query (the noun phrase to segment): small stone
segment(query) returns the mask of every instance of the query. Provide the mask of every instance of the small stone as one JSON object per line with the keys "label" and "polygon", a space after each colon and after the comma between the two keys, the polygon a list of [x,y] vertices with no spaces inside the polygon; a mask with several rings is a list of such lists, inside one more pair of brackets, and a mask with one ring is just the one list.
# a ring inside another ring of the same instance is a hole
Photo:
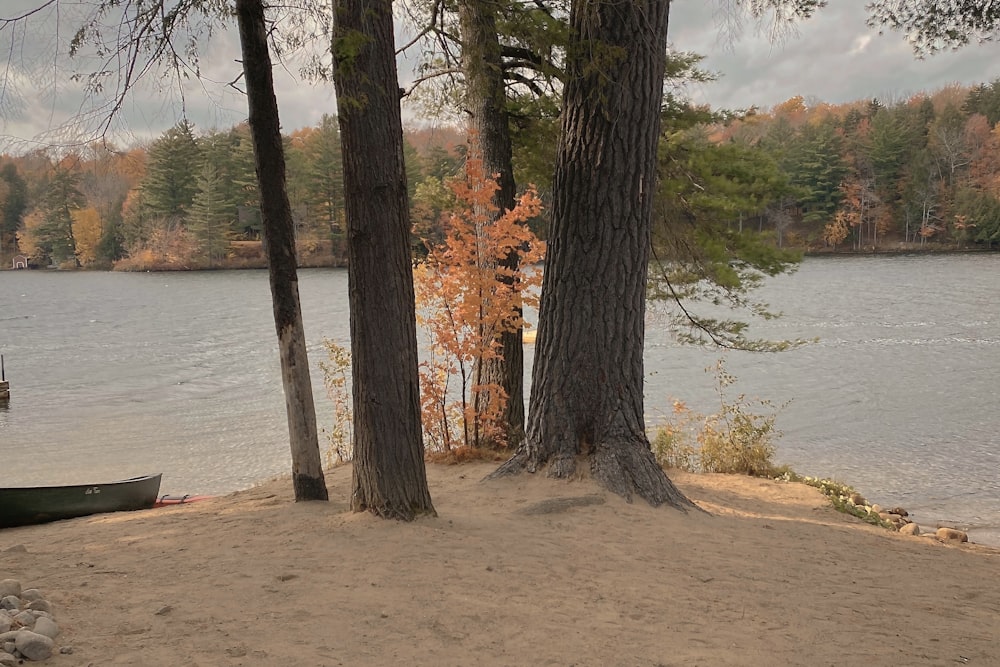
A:
{"label": "small stone", "polygon": [[20,581],[13,579],[5,579],[0,582],[0,599],[9,596],[20,596],[22,591]]}
{"label": "small stone", "polygon": [[907,517],[908,513],[904,508],[900,507],[895,507],[890,510],[890,513],[900,515],[898,516]]}
{"label": "small stone", "polygon": [[[0,643],[7,642],[12,642],[15,640],[18,630],[12,630],[0,634]],[[12,652],[11,650],[7,652]]]}
{"label": "small stone", "polygon": [[42,611],[51,613],[52,609],[50,603],[46,600],[42,599],[38,599],[32,601],[27,604],[27,610]]}
{"label": "small stone", "polygon": [[14,595],[8,595],[0,599],[0,608],[8,610],[20,610],[21,606],[21,602],[19,597]]}
{"label": "small stone", "polygon": [[161,615],[159,616],[166,615],[174,609],[171,605],[164,605],[158,609],[155,613],[155,615]]}
{"label": "small stone", "polygon": [[13,622],[11,617],[5,610],[0,612],[0,633],[4,633],[9,631],[11,626]]}
{"label": "small stone", "polygon": [[46,660],[52,653],[54,646],[54,641],[49,637],[27,630],[19,631],[15,640],[15,647],[25,658],[35,661],[39,661]]}
{"label": "small stone", "polygon": [[5,553],[27,553],[27,547],[23,544],[18,544],[10,547],[5,550]]}
{"label": "small stone", "polygon": [[36,620],[33,631],[37,633],[48,637],[54,639],[59,635],[60,629],[57,623],[53,619],[42,617]]}
{"label": "small stone", "polygon": [[913,536],[919,536],[921,532],[917,524],[911,522],[901,527],[899,531],[901,534]]}
{"label": "small stone", "polygon": [[936,535],[937,539],[944,541],[949,541],[968,542],[968,537],[966,533],[956,529],[945,527],[937,528]]}
{"label": "small stone", "polygon": [[15,650],[15,644],[12,637],[9,641],[4,641],[0,647],[5,652],[13,654]]}
{"label": "small stone", "polygon": [[880,505],[876,504],[872,504],[871,507],[871,512],[877,514],[879,514],[884,511],[882,507]]}
{"label": "small stone", "polygon": [[42,599],[44,597],[38,589],[29,589],[23,590],[20,594],[21,600],[32,601]]}
{"label": "small stone", "polygon": [[73,647],[71,646],[64,646],[60,648],[59,653],[65,655],[69,655],[73,653]]}
{"label": "small stone", "polygon": [[20,624],[21,626],[30,628],[33,627],[36,621],[36,617],[30,611],[26,610],[14,616],[14,621]]}
{"label": "small stone", "polygon": [[13,667],[17,665],[17,658],[13,655],[5,651],[0,651],[0,665],[3,665],[5,667]]}
{"label": "small stone", "polygon": [[866,500],[860,493],[854,492],[849,497],[851,503],[857,506],[865,506],[868,504]]}

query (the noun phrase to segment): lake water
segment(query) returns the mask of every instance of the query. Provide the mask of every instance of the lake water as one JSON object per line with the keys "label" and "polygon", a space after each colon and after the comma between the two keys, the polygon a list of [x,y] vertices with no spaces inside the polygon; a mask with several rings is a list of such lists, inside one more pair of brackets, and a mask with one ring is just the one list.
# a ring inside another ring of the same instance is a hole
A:
{"label": "lake water", "polygon": [[[282,391],[266,271],[126,274],[121,273],[0,272],[0,345],[13,398],[0,411],[0,486],[109,480],[163,470],[165,493],[222,493],[290,470]],[[971,527],[975,541],[1000,545],[1000,255],[946,255],[938,256],[807,258],[797,273],[769,280],[759,295],[785,316],[754,328],[754,334],[774,339],[819,338],[817,343],[779,354],[727,353],[727,368],[740,379],[733,391],[788,404],[779,415],[778,459],[803,474],[831,477],[852,484],[877,503],[906,506],[919,522],[953,521]],[[667,413],[673,397],[704,413],[717,409],[713,376],[703,370],[721,356],[719,351],[677,345],[654,311],[648,322],[646,353],[646,409],[651,423]],[[301,270],[300,289],[321,430],[332,421],[317,364],[323,354],[323,337],[348,341],[347,276],[344,270]],[[529,378],[532,349],[528,347],[526,374]]]}

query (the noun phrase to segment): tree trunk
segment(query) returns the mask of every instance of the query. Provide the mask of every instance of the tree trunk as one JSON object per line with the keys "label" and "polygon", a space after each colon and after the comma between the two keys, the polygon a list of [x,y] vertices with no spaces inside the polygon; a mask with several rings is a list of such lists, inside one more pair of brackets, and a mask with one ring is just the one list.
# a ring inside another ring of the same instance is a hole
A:
{"label": "tree trunk", "polygon": [[[478,136],[485,173],[496,176],[498,187],[492,202],[497,209],[489,215],[492,223],[515,206],[515,184],[513,175],[511,139],[509,130],[500,47],[496,25],[496,4],[494,0],[461,0],[458,5],[462,46],[462,61],[466,92],[466,111],[469,117],[469,128]],[[488,384],[501,386],[508,397],[500,418],[506,429],[508,447],[517,448],[524,436],[523,356],[522,329],[514,331],[501,333],[498,340],[501,351],[501,357],[479,361],[474,372],[474,382],[478,385]],[[478,415],[481,406],[490,404],[489,390],[476,392],[475,407]],[[519,253],[511,252],[502,262],[507,269],[518,270]]]}
{"label": "tree trunk", "polygon": [[572,37],[568,51],[568,75],[564,95],[562,133],[556,166],[552,220],[544,278],[526,440],[513,457],[496,474],[546,469],[550,476],[562,478],[574,475],[579,464],[588,465],[590,474],[608,489],[630,500],[635,493],[655,506],[664,503],[680,508],[694,507],[668,479],[651,452],[644,425],[643,390],[643,357],[645,298],[651,222],[651,207],[656,185],[656,164],[669,6],[668,0],[575,0],[570,11]]}
{"label": "tree trunk", "polygon": [[236,4],[249,106],[249,124],[252,136],[275,323],[278,339],[291,449],[295,500],[328,500],[319,447],[313,395],[299,299],[292,215],[286,189],[284,156],[277,105],[274,93],[262,0],[237,0]]}
{"label": "tree trunk", "polygon": [[420,414],[414,294],[409,236],[410,228],[393,33],[391,0],[337,0],[334,5],[334,70],[341,133],[348,237],[354,418],[355,431],[352,509],[371,512],[382,517],[410,520],[421,514],[435,514],[426,480]]}

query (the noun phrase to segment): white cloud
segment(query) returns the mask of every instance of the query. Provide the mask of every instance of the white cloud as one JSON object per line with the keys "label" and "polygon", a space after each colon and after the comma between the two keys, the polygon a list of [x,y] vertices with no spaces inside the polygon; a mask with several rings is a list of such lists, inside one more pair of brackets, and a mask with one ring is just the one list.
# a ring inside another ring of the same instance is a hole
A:
{"label": "white cloud", "polygon": [[861,35],[856,38],[852,47],[848,54],[849,55],[859,55],[865,53],[874,36],[870,34],[864,34],[866,35]]}

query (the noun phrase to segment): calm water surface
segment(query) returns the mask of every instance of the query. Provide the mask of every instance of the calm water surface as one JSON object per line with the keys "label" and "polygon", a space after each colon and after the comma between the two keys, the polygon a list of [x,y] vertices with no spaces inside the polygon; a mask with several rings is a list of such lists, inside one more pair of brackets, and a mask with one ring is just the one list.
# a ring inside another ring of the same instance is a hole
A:
{"label": "calm water surface", "polygon": [[[290,468],[282,392],[266,271],[146,274],[23,272],[0,272],[0,346],[12,392],[10,406],[0,410],[0,486],[108,480],[163,470],[163,492],[218,493],[241,488]],[[780,354],[727,353],[727,366],[741,381],[732,391],[788,403],[779,417],[778,459],[805,474],[834,477],[852,484],[883,505],[904,505],[920,522],[953,521],[973,527],[973,539],[1000,545],[1000,388],[1000,255],[808,258],[797,273],[768,281],[760,295],[785,316],[755,328],[755,335],[774,339],[819,338],[820,342]],[[646,353],[646,407],[651,423],[668,413],[671,398],[681,399],[703,413],[717,408],[712,375],[703,371],[720,356],[719,352],[676,345],[654,311],[648,322]],[[324,337],[348,341],[347,277],[343,270],[300,271],[300,288],[321,429],[330,424],[329,411],[318,368]]]}

